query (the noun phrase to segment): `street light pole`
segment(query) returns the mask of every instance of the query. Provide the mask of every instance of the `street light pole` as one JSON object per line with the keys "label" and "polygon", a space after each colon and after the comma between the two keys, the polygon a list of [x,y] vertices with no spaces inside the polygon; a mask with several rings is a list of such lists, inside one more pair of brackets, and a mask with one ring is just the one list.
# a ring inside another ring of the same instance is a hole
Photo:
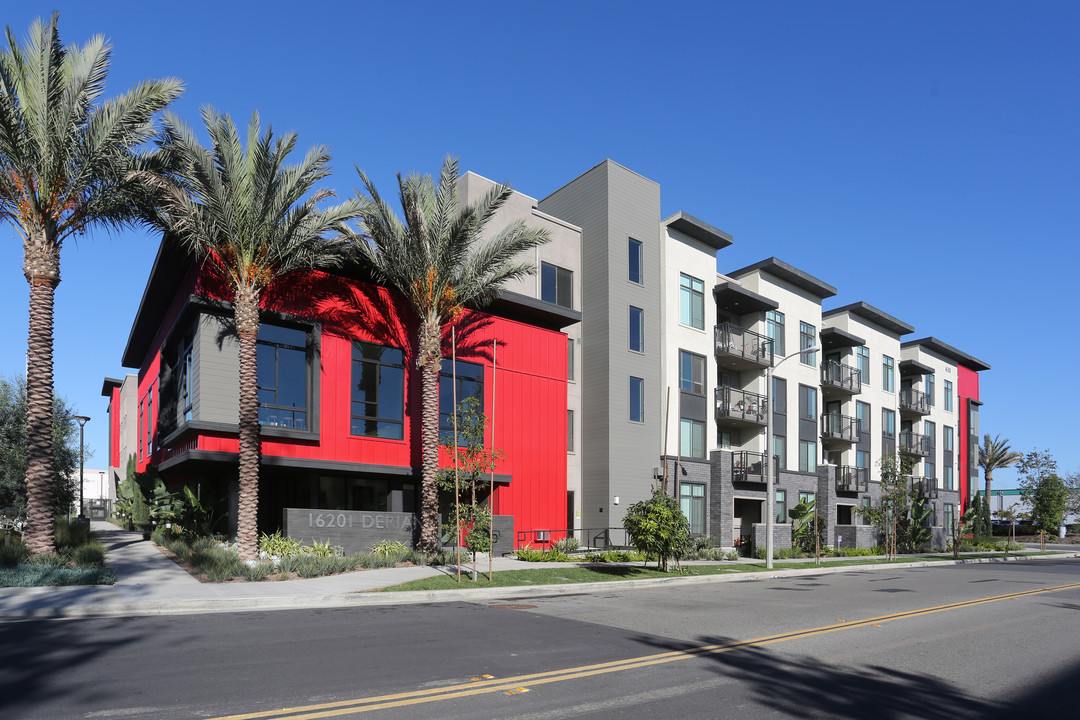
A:
{"label": "street light pole", "polygon": [[81,520],[84,516],[84,500],[83,496],[84,484],[84,426],[91,418],[87,416],[76,415],[74,418],[79,424],[80,430],[80,474],[79,497],[80,504],[79,509],[79,517]]}
{"label": "street light pole", "polygon": [[[764,464],[766,480],[766,569],[773,569],[774,545],[775,505],[775,495],[774,482],[772,470],[773,460],[771,453],[771,440],[773,432],[773,369],[791,358],[820,350],[820,346],[816,345],[785,357],[774,363],[770,363],[766,369],[766,411],[767,421]],[[772,349],[773,340],[770,340],[770,349]]]}

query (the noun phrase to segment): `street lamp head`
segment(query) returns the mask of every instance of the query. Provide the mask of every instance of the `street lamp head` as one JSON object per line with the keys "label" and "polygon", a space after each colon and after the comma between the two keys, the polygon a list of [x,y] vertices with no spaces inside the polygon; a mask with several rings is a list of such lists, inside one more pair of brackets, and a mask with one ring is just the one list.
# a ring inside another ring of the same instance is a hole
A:
{"label": "street lamp head", "polygon": [[91,418],[87,416],[75,415],[74,419],[79,423],[80,427],[84,426],[86,422],[88,422]]}

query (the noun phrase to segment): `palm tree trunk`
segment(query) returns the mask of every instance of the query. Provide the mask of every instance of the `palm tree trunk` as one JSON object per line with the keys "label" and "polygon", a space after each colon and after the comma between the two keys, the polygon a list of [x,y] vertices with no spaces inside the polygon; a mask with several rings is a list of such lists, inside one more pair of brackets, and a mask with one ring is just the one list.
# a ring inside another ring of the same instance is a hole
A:
{"label": "palm tree trunk", "polygon": [[985,479],[985,500],[988,505],[990,496],[991,498],[992,476],[992,469],[988,467],[984,469]]}
{"label": "palm tree trunk", "polygon": [[237,540],[241,559],[252,560],[258,557],[258,536],[257,517],[259,488],[260,448],[258,411],[256,343],[259,325],[259,294],[257,290],[237,287],[234,308],[239,350],[239,473]]}
{"label": "palm tree trunk", "polygon": [[441,329],[438,321],[422,318],[421,323],[417,364],[421,374],[422,414],[421,429],[422,460],[421,471],[421,527],[418,550],[431,554],[439,551],[437,476],[438,467],[439,415],[438,386],[439,372],[441,365]]}
{"label": "palm tree trunk", "polygon": [[53,471],[53,327],[55,290],[59,282],[59,248],[43,232],[24,243],[25,257],[24,273],[30,286],[28,343],[26,375],[27,410],[27,471],[28,517],[23,537],[28,550],[34,555],[54,551],[54,535],[52,497]]}

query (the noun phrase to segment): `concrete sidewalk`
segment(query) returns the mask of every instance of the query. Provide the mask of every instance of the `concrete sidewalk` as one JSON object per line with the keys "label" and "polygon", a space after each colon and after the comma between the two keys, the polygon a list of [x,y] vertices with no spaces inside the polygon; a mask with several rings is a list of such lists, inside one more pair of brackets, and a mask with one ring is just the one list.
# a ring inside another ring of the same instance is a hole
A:
{"label": "concrete sidewalk", "polygon": [[[878,567],[893,569],[908,567],[949,565],[949,561],[920,561],[917,555],[908,563],[873,566],[816,566],[810,558],[805,569],[761,571],[703,576],[674,576],[669,578],[502,588],[469,588],[435,591],[376,593],[372,591],[425,577],[456,572],[453,567],[412,567],[366,570],[319,578],[278,581],[224,583],[201,583],[172,561],[150,542],[143,541],[140,533],[124,531],[105,521],[92,521],[92,530],[107,548],[106,562],[117,577],[113,586],[79,586],[16,588],[0,588],[0,619],[177,614],[256,611],[310,608],[331,608],[445,602],[480,602],[529,596],[541,596],[655,586],[659,584],[746,581],[790,575],[864,571]],[[539,565],[497,556],[493,563],[495,570],[535,568]],[[542,567],[574,567],[580,563],[546,563]],[[1077,557],[1074,547],[1069,555],[1048,555],[1045,559]],[[486,574],[488,561],[485,557],[478,570]],[[471,571],[471,565],[461,568],[465,578]],[[986,560],[962,560],[958,562],[990,562]],[[751,563],[759,561],[745,559],[734,562]],[[683,562],[688,567],[699,563]]]}

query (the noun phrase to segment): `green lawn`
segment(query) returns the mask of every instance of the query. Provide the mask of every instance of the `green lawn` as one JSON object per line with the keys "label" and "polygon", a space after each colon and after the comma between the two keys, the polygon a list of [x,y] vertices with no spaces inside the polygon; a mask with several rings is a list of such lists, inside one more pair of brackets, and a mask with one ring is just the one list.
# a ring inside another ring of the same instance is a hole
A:
{"label": "green lawn", "polygon": [[[755,573],[766,571],[765,562],[755,563],[724,563],[683,566],[682,571],[660,572],[652,565],[647,569],[638,564],[595,565],[586,567],[543,567],[494,572],[492,581],[488,581],[486,572],[480,573],[475,584],[471,579],[471,575],[464,567],[459,584],[456,574],[442,575],[383,588],[384,592],[407,591],[423,591],[486,587],[512,587],[537,585],[564,585],[608,581]],[[919,561],[952,561],[952,554],[939,556],[919,557],[901,557],[891,561],[879,558],[852,558],[823,560],[822,567],[891,564]],[[815,564],[805,562],[776,562],[773,569],[813,569]],[[963,559],[982,558],[1002,558],[1004,553],[982,553],[975,555],[965,555]],[[1013,553],[1009,556],[1038,555],[1036,552]]]}

